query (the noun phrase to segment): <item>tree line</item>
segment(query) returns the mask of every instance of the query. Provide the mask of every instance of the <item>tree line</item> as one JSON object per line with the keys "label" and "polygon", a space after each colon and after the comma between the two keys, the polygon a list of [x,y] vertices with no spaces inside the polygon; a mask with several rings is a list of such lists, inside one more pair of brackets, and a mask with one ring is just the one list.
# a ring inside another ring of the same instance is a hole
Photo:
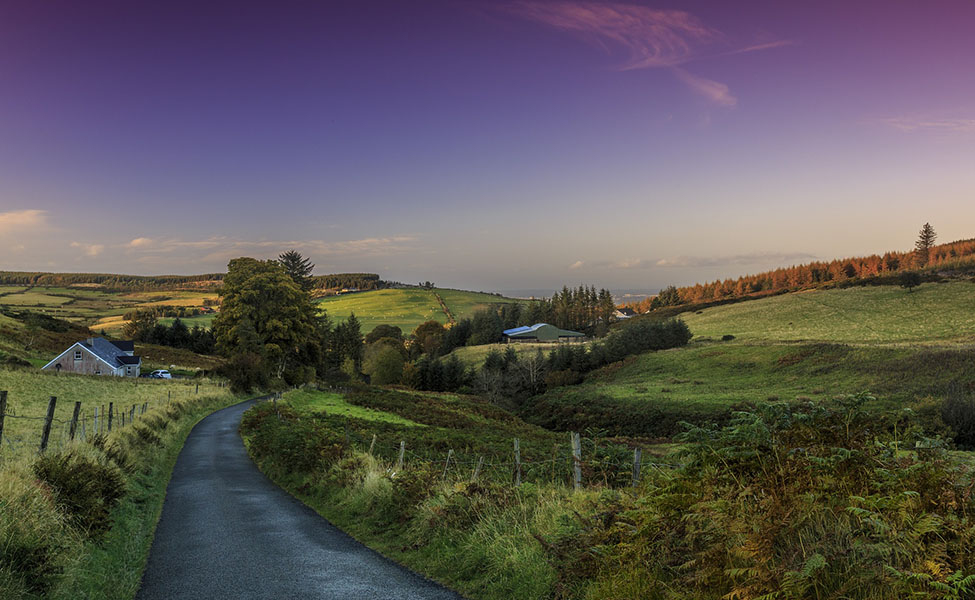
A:
{"label": "tree line", "polygon": [[895,251],[867,256],[814,262],[777,269],[757,274],[681,287],[664,288],[658,296],[627,305],[640,313],[662,307],[688,303],[698,303],[831,285],[874,280],[885,281],[890,276],[889,284],[898,284],[901,280],[896,276],[904,272],[922,269],[955,268],[975,264],[975,239],[957,241],[935,246],[936,234],[932,226],[926,223],[920,231],[914,250],[901,252]]}
{"label": "tree line", "polygon": [[[87,285],[96,285],[107,291],[157,291],[190,289],[195,290],[217,290],[222,284],[226,274],[216,273],[193,275],[142,276],[134,275],[86,273],[60,273],[0,271],[0,285],[17,285],[47,287],[61,287]],[[351,288],[366,290],[385,287],[385,283],[378,274],[364,273],[342,273],[311,276],[309,278],[313,289],[320,290]]]}

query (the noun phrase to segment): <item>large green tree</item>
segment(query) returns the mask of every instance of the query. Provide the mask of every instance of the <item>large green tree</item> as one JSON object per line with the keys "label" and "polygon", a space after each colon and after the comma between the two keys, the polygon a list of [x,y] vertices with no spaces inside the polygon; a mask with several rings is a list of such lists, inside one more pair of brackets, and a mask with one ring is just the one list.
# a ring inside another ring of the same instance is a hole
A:
{"label": "large green tree", "polygon": [[302,256],[297,250],[292,249],[279,255],[278,261],[287,273],[300,288],[306,292],[310,291],[314,286],[314,282],[311,277],[315,265],[307,258]]}
{"label": "large green tree", "polygon": [[238,258],[230,261],[221,294],[222,298],[221,311],[214,321],[213,326],[219,352],[233,360],[240,358],[252,368],[259,368],[260,383],[282,380],[293,383],[313,377],[315,357],[321,353],[308,346],[320,345],[320,320],[308,294],[301,289],[277,261],[263,261],[250,258]]}

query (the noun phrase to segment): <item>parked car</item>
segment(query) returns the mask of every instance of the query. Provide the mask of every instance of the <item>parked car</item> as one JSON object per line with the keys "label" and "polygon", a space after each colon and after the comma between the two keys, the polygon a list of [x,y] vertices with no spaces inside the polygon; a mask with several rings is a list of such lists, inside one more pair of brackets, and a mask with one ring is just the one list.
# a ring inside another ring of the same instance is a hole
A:
{"label": "parked car", "polygon": [[168,379],[172,379],[172,376],[168,370],[162,369],[160,370],[156,370],[150,373],[149,377],[151,378]]}

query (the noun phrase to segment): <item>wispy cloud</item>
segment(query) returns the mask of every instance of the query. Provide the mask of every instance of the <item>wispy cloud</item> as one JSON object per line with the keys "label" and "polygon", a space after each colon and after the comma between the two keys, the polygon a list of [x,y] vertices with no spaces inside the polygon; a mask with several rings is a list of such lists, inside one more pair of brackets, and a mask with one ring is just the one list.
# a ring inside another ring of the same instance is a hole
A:
{"label": "wispy cloud", "polygon": [[4,233],[22,231],[26,229],[32,229],[47,225],[48,212],[43,210],[28,209],[14,211],[0,212],[0,233]]}
{"label": "wispy cloud", "polygon": [[675,67],[673,70],[678,79],[694,91],[716,105],[724,107],[734,107],[737,103],[737,98],[731,94],[729,87],[725,84],[694,75],[683,69]]}
{"label": "wispy cloud", "polygon": [[694,60],[717,55],[737,54],[764,50],[789,45],[789,41],[779,40],[738,47],[719,31],[706,25],[693,15],[682,10],[664,10],[622,3],[564,2],[542,2],[524,1],[509,5],[509,10],[522,17],[577,36],[608,54],[623,56],[616,68],[622,70],[657,68],[671,68],[678,79],[692,90],[718,106],[731,107],[737,102],[725,84],[695,76],[678,67]]}
{"label": "wispy cloud", "polygon": [[569,270],[574,270],[579,269],[585,266],[585,265],[584,261],[578,260],[577,260],[569,266]]}
{"label": "wispy cloud", "polygon": [[876,119],[875,121],[885,126],[905,132],[923,131],[953,133],[975,133],[975,118],[924,117],[920,116],[901,116]]}
{"label": "wispy cloud", "polygon": [[143,248],[151,246],[154,242],[154,240],[150,238],[146,237],[139,237],[130,241],[127,245],[131,248]]}
{"label": "wispy cloud", "polygon": [[101,244],[94,244],[78,242],[71,242],[70,247],[81,249],[85,256],[90,257],[95,257],[101,254],[105,250],[105,245]]}
{"label": "wispy cloud", "polygon": [[816,256],[806,253],[763,252],[726,256],[706,257],[680,256],[656,260],[655,267],[710,267],[765,264],[771,263],[782,264],[799,261],[805,261],[816,260]]}

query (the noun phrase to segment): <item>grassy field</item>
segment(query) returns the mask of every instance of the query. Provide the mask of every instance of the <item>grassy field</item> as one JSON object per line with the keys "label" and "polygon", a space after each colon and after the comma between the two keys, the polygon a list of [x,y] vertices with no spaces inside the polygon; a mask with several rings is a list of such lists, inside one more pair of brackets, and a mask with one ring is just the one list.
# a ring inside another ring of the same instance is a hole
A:
{"label": "grassy field", "polygon": [[407,288],[397,288],[354,293],[325,297],[317,302],[334,322],[346,320],[353,311],[361,323],[363,333],[367,333],[380,324],[385,324],[400,327],[405,334],[409,334],[420,324],[431,319],[446,324],[448,320],[434,293],[439,294],[456,320],[469,317],[476,311],[494,304],[516,302],[516,300],[483,293],[441,289]]}
{"label": "grassy field", "polygon": [[534,354],[540,349],[545,357],[558,345],[550,343],[514,343],[512,344],[487,344],[475,346],[467,346],[455,349],[448,356],[456,356],[465,367],[471,367],[480,368],[489,353],[493,351],[505,352],[509,347],[514,349],[519,357]]}
{"label": "grassy field", "polygon": [[[888,412],[923,404],[927,398],[942,399],[953,389],[971,394],[975,386],[975,285],[966,281],[924,284],[912,292],[896,287],[866,287],[798,293],[716,307],[681,315],[695,336],[690,347],[641,355],[590,374],[582,384],[552,389],[523,406],[523,416],[532,422],[557,429],[599,427],[620,434],[669,436],[680,430],[680,421],[700,422],[727,418],[732,406],[771,400],[824,400],[840,395],[868,391],[878,398],[870,409]],[[718,341],[723,335],[735,335],[733,342]]]}
{"label": "grassy field", "polygon": [[161,380],[45,373],[30,369],[13,369],[0,367],[0,389],[8,392],[8,413],[33,419],[7,418],[4,425],[3,442],[0,446],[0,461],[36,452],[41,437],[42,419],[46,413],[50,396],[58,397],[55,414],[56,424],[52,429],[50,444],[54,448],[66,440],[65,425],[71,418],[75,401],[82,401],[82,417],[87,418],[86,431],[92,426],[93,409],[97,406],[101,410],[111,402],[124,409],[147,402],[154,406],[167,403],[170,399],[177,400],[197,398],[196,386],[199,382],[199,396],[230,398],[229,390],[209,380]]}
{"label": "grassy field", "polygon": [[[5,307],[45,314],[118,336],[125,323],[123,315],[131,310],[165,305],[192,308],[202,307],[205,300],[217,301],[218,297],[213,291],[192,292],[187,291],[127,292],[118,293],[84,287],[46,287],[0,286],[0,308]],[[213,315],[200,315],[197,322],[202,325],[211,322]]]}
{"label": "grassy field", "polygon": [[951,343],[975,343],[975,285],[967,280],[945,283],[927,283],[911,291],[892,286],[857,287],[839,290],[801,292],[705,309],[696,313],[685,313],[681,315],[696,336],[716,338],[729,334],[746,341],[818,341],[856,344]]}

